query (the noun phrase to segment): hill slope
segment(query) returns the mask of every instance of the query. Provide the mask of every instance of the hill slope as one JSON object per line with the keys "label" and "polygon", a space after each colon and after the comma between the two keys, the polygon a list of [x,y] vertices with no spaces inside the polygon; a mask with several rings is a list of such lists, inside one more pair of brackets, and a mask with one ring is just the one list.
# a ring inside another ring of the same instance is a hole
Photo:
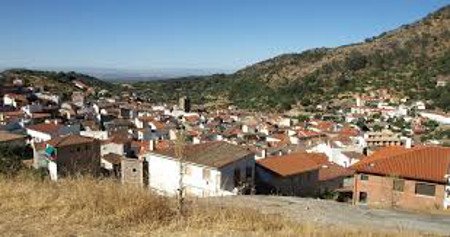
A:
{"label": "hill slope", "polygon": [[0,177],[0,222],[1,236],[332,236],[418,236],[418,233],[402,230],[375,230],[368,226],[353,228],[345,228],[338,226],[316,226],[314,220],[299,223],[277,214],[264,214],[252,209],[219,204],[210,203],[208,199],[187,199],[185,203],[186,207],[183,217],[177,214],[177,203],[175,199],[155,195],[147,189],[123,185],[114,180],[103,179],[98,181],[91,178],[63,179],[55,183],[24,171],[23,175],[12,178]]}
{"label": "hill slope", "polygon": [[218,75],[200,78],[201,80],[182,80],[150,83],[152,88],[145,94],[158,99],[159,88],[173,87],[176,94],[190,94],[195,102],[210,101],[225,101],[247,108],[266,109],[275,108],[280,110],[287,109],[300,102],[304,106],[329,101],[334,98],[349,96],[353,94],[383,88],[388,89],[400,97],[407,96],[417,99],[427,99],[433,101],[435,106],[450,110],[449,88],[436,88],[436,77],[441,76],[448,76],[450,72],[450,6],[446,6],[419,21],[369,39],[364,42],[335,48],[323,48],[308,50],[298,54],[284,54],[248,67],[230,75]]}
{"label": "hill slope", "polygon": [[14,79],[19,79],[23,80],[26,85],[32,85],[36,87],[44,87],[46,91],[58,94],[70,93],[73,91],[79,89],[75,86],[74,81],[80,81],[86,85],[93,88],[97,90],[102,89],[106,89],[110,90],[115,87],[113,84],[106,82],[91,76],[74,72],[65,72],[43,71],[32,70],[22,69],[12,69],[2,72],[1,75],[3,76],[3,80],[2,85],[11,84]]}

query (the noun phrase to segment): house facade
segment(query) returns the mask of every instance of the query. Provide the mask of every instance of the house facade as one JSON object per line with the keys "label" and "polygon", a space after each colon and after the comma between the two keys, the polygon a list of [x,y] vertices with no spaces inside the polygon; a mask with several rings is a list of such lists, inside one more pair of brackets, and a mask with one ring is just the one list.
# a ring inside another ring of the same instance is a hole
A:
{"label": "house facade", "polygon": [[403,147],[390,147],[378,151],[352,167],[355,171],[353,203],[381,207],[397,207],[409,209],[448,209],[450,206],[450,190],[449,186],[450,168],[450,148],[438,147],[416,147],[407,149]]}
{"label": "house facade", "polygon": [[166,150],[155,150],[145,155],[145,158],[148,163],[148,182],[150,188],[166,195],[176,195],[180,187],[188,196],[205,197],[214,196],[233,195],[243,192],[249,192],[253,185],[255,160],[254,159],[254,154],[238,146],[229,144],[225,142],[211,142],[201,144],[189,145],[184,148],[184,157],[180,160],[175,154],[175,148],[170,148]]}
{"label": "house facade", "polygon": [[97,175],[100,170],[101,165],[100,148],[100,142],[93,138],[85,137],[78,135],[68,135],[55,138],[45,143],[45,150],[44,155],[47,160],[57,166],[56,167],[57,176],[61,176],[81,174],[86,174]]}
{"label": "house facade", "polygon": [[316,197],[326,193],[333,192],[344,187],[344,180],[348,177],[352,175],[351,171],[334,163],[328,161],[327,157],[323,154],[301,152],[278,156],[274,156],[258,160],[256,167],[256,173],[257,191],[262,194],[274,194],[292,196],[305,196]]}

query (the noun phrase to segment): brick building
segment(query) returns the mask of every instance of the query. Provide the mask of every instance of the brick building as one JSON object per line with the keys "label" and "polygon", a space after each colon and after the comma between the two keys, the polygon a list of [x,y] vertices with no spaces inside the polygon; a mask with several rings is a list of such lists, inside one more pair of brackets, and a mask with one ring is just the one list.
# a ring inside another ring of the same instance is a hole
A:
{"label": "brick building", "polygon": [[447,209],[450,205],[450,186],[449,182],[450,172],[450,148],[438,147],[423,147],[406,148],[402,147],[387,147],[377,152],[351,167],[356,171],[354,183],[354,189],[353,202],[356,204],[366,204],[371,206],[386,207],[397,207],[415,209]]}
{"label": "brick building", "polygon": [[282,195],[305,196],[319,196],[326,193],[335,191],[344,187],[344,181],[347,177],[352,176],[353,172],[347,169],[329,161],[324,154],[300,152],[281,156],[275,156],[262,159],[257,161],[256,171],[257,183],[257,191],[261,193],[274,193]]}
{"label": "brick building", "polygon": [[69,135],[67,136],[57,137],[46,142],[45,155],[50,161],[56,163],[57,171],[57,175],[60,176],[80,174],[86,174],[97,175],[100,170],[101,165],[100,148],[100,141],[96,139],[88,137],[84,137],[79,135]]}

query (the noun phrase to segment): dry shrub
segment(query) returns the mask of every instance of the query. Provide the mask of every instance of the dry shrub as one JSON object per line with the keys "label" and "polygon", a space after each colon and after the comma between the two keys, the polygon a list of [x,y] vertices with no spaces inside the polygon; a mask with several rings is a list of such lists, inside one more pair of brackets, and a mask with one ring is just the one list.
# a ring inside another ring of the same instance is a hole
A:
{"label": "dry shrub", "polygon": [[127,235],[169,235],[194,236],[201,235],[209,236],[219,234],[241,236],[346,236],[390,236],[383,233],[364,233],[334,228],[316,228],[312,225],[307,223],[299,224],[288,221],[281,216],[262,214],[252,209],[225,207],[209,204],[202,200],[188,201],[185,216],[178,216],[175,199],[159,196],[143,188],[122,185],[116,181],[107,179],[96,179],[88,177],[74,178],[69,178],[55,182],[43,180],[38,176],[25,173],[14,178],[0,177],[0,231],[0,235],[9,236],[14,235],[57,236],[80,235],[96,236]]}

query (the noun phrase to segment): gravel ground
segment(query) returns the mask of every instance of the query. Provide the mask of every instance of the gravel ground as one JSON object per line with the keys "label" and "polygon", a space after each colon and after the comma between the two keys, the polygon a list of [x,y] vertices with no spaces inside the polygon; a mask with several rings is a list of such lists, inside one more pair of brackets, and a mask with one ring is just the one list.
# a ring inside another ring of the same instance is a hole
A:
{"label": "gravel ground", "polygon": [[404,211],[385,209],[370,209],[364,206],[353,206],[348,204],[331,201],[306,198],[271,196],[237,196],[209,199],[211,203],[226,205],[231,205],[241,207],[250,207],[259,210],[264,213],[276,214],[280,214],[298,222],[320,225],[332,225],[345,228],[360,229],[370,229],[375,230],[417,232],[450,236],[450,215],[423,214],[413,213]]}

